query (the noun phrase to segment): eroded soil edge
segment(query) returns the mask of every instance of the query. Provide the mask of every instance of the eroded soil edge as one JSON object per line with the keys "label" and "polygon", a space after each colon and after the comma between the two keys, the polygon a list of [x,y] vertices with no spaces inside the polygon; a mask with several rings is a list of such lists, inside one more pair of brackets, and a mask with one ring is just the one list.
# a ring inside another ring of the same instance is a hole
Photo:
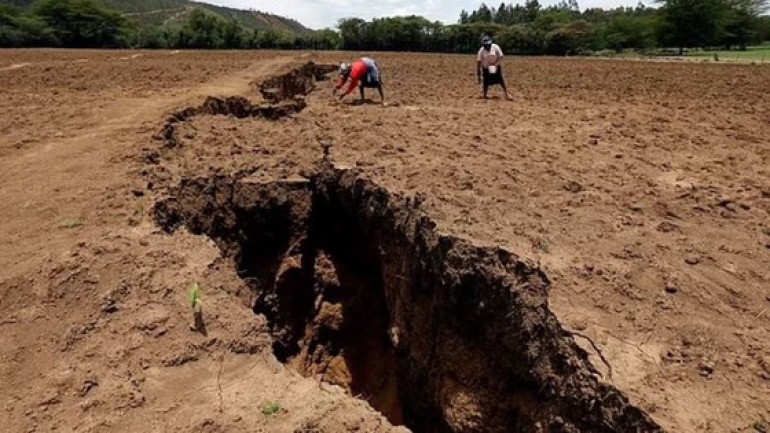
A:
{"label": "eroded soil edge", "polygon": [[[363,399],[397,425],[405,425],[417,432],[660,432],[661,428],[614,387],[604,384],[585,354],[548,308],[548,279],[540,270],[507,250],[478,247],[465,240],[441,234],[416,199],[394,194],[355,171],[337,169],[325,158],[315,173],[303,180],[262,183],[249,179],[251,171],[184,179],[154,206],[154,218],[169,233],[182,227],[215,240],[225,257],[233,259],[240,277],[255,291],[254,312],[267,317],[277,359],[302,373],[339,386]],[[332,67],[309,64],[259,84],[264,99],[278,105],[255,106],[245,98],[209,99],[202,106],[188,108],[170,116],[159,137],[167,148],[176,146],[176,125],[200,114],[246,117],[279,118],[305,108],[304,98]]]}
{"label": "eroded soil edge", "polygon": [[662,429],[614,387],[604,384],[585,354],[548,308],[548,278],[539,270],[505,249],[479,247],[459,238],[441,234],[416,200],[392,193],[354,171],[336,169],[327,163],[308,181],[260,183],[243,178],[220,176],[186,179],[153,208],[157,223],[170,232],[182,227],[214,239],[225,256],[233,258],[241,276],[258,295],[253,310],[269,319],[276,357],[306,375],[336,384],[367,400],[395,424],[403,424],[418,432],[658,432]]}
{"label": "eroded soil edge", "polygon": [[232,116],[240,119],[247,118],[263,118],[269,120],[277,120],[300,112],[307,107],[304,97],[314,91],[316,81],[326,80],[328,74],[336,70],[336,66],[307,62],[307,63],[286,73],[269,78],[258,86],[261,94],[268,104],[255,104],[246,98],[239,96],[234,96],[223,98],[209,96],[201,105],[188,107],[170,114],[159,132],[155,134],[154,138],[163,141],[165,147],[173,148],[178,146],[177,127],[179,123],[186,122],[199,115],[211,115]]}

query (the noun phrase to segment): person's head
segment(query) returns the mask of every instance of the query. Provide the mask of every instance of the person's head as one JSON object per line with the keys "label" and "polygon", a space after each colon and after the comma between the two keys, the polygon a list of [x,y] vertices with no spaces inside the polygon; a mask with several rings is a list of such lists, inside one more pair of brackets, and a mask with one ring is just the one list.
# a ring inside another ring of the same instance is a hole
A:
{"label": "person's head", "polygon": [[489,36],[485,36],[481,39],[481,43],[484,49],[486,50],[490,50],[493,42],[491,38]]}
{"label": "person's head", "polygon": [[351,68],[349,64],[347,63],[342,63],[340,66],[339,71],[340,75],[346,77],[348,77],[350,73]]}

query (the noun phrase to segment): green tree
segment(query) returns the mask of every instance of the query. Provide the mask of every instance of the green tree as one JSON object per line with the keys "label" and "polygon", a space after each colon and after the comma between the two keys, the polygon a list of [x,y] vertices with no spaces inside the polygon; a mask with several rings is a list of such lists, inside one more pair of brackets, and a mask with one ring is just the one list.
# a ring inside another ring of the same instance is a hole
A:
{"label": "green tree", "polygon": [[472,13],[470,17],[469,22],[474,23],[489,23],[493,22],[493,13],[491,9],[483,2],[478,9]]}
{"label": "green tree", "polygon": [[325,29],[319,30],[306,35],[302,35],[297,38],[298,47],[303,49],[324,50],[335,50],[341,48],[341,38],[338,32],[331,29]]}
{"label": "green tree", "polygon": [[18,9],[9,5],[0,5],[0,47],[48,46],[54,46],[59,44],[54,35],[52,29],[47,26],[46,23],[35,17],[22,14]]}
{"label": "green tree", "polygon": [[18,16],[20,12],[19,9],[9,4],[4,4],[0,3],[0,23],[10,22],[11,19]]}
{"label": "green tree", "polygon": [[584,21],[572,21],[564,24],[547,33],[545,37],[545,53],[553,55],[558,55],[575,54],[587,49],[589,38],[592,30],[590,24]]}
{"label": "green tree", "polygon": [[359,50],[363,48],[363,45],[367,23],[365,20],[358,18],[346,18],[339,21],[338,27],[342,41],[342,48],[350,50]]}
{"label": "green tree", "polygon": [[510,24],[521,24],[529,22],[529,15],[526,8],[519,4],[517,4],[511,8],[510,13]]}
{"label": "green tree", "polygon": [[524,7],[526,16],[526,22],[534,22],[537,18],[541,10],[541,6],[538,0],[527,0]]}
{"label": "green tree", "polygon": [[520,24],[507,27],[498,35],[497,40],[499,44],[505,52],[512,54],[525,55],[538,55],[544,53],[545,41],[545,33],[535,29],[530,26]]}
{"label": "green tree", "polygon": [[17,23],[18,17],[18,10],[10,5],[0,5],[0,47],[14,47],[23,46],[26,41],[26,35],[19,27]]}
{"label": "green tree", "polygon": [[501,3],[499,7],[494,11],[493,16],[493,21],[494,23],[506,25],[508,20],[507,15],[507,7],[505,3]]}
{"label": "green tree", "polygon": [[99,6],[91,0],[39,0],[33,6],[31,12],[33,16],[41,21],[50,28],[53,36],[58,43],[66,47],[119,47],[125,45],[125,35],[128,27],[125,18],[119,13]]}
{"label": "green tree", "polygon": [[657,23],[654,17],[626,15],[620,15],[612,19],[597,32],[600,34],[599,49],[609,48],[619,52],[628,49],[634,49],[641,50],[651,48],[655,46],[655,36]]}
{"label": "green tree", "polygon": [[269,49],[289,49],[298,48],[297,44],[298,38],[291,32],[272,29],[267,29],[267,30],[255,32],[254,43],[254,48]]}
{"label": "green tree", "polygon": [[450,26],[447,30],[446,41],[450,49],[446,51],[460,53],[476,53],[480,47],[480,39],[485,35],[490,36],[497,41],[498,35],[502,34],[507,27],[491,23],[485,23],[479,22],[466,25],[460,25]]}
{"label": "green tree", "polygon": [[554,8],[539,13],[536,19],[531,24],[532,27],[545,32],[551,32],[575,20],[574,19],[570,12],[566,10],[561,10]]}
{"label": "green tree", "polygon": [[459,23],[464,24],[470,23],[469,22],[469,14],[464,8],[461,12],[460,16]]}
{"label": "green tree", "polygon": [[408,16],[404,17],[392,17],[372,20],[365,28],[364,41],[368,49],[383,50],[412,51],[427,51],[431,50],[432,41],[441,26],[439,23],[433,23],[422,17],[416,16]]}
{"label": "green tree", "polygon": [[243,28],[235,20],[229,20],[220,22],[220,31],[222,38],[223,48],[234,49],[246,48],[247,45],[246,40],[246,34]]}
{"label": "green tree", "polygon": [[169,48],[169,38],[167,37],[168,31],[160,27],[146,26],[138,29],[132,36],[131,46],[135,48],[143,48],[152,49]]}
{"label": "green tree", "polygon": [[224,38],[221,31],[226,25],[225,20],[218,16],[198,8],[194,8],[187,17],[179,31],[176,43],[178,47],[185,48],[209,49],[222,48],[224,45]]}
{"label": "green tree", "polygon": [[761,26],[760,15],[767,10],[768,0],[728,0],[729,4],[729,10],[722,40],[722,45],[729,49],[734,46],[738,46],[740,49],[745,50],[748,44],[761,39],[758,35],[761,31]]}
{"label": "green tree", "polygon": [[724,34],[725,27],[728,18],[729,10],[726,0],[663,0],[661,34],[661,40],[663,44],[679,48],[680,55],[683,54],[684,48],[694,47],[716,46]]}
{"label": "green tree", "polygon": [[763,16],[758,19],[758,22],[755,42],[760,43],[767,41],[770,41],[770,16]]}

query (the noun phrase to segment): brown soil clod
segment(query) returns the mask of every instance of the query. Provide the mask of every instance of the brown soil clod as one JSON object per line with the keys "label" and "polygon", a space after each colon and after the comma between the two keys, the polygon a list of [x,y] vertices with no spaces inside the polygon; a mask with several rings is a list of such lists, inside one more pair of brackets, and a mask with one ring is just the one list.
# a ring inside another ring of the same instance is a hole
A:
{"label": "brown soil clod", "polygon": [[223,176],[185,180],[154,208],[156,221],[169,232],[183,225],[216,241],[225,255],[234,258],[242,277],[256,290],[255,312],[268,318],[277,358],[307,376],[338,385],[366,400],[395,424],[404,425],[417,432],[662,432],[661,428],[615,388],[600,381],[598,372],[548,307],[548,278],[536,267],[504,249],[479,247],[459,238],[441,234],[417,201],[392,193],[351,171],[324,167],[308,181],[260,183]]}
{"label": "brown soil clod", "polygon": [[314,90],[316,81],[321,81],[326,79],[327,75],[337,70],[337,67],[333,65],[315,64],[314,62],[309,62],[302,66],[294,69],[287,73],[273,77],[259,84],[258,87],[264,99],[272,103],[277,103],[283,100],[289,100],[299,95],[303,96],[307,95]]}

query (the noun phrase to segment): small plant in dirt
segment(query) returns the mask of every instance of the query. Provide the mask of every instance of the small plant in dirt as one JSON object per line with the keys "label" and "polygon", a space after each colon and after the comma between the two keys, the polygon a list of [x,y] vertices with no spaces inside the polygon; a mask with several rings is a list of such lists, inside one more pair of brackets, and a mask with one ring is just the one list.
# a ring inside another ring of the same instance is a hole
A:
{"label": "small plant in dirt", "polygon": [[188,299],[191,308],[193,312],[193,324],[192,326],[193,330],[203,332],[205,329],[205,324],[203,320],[202,304],[201,297],[201,289],[198,283],[196,281],[190,289]]}
{"label": "small plant in dirt", "polygon": [[189,302],[193,310],[199,310],[201,307],[201,291],[200,287],[198,283],[194,283],[191,288],[189,294]]}
{"label": "small plant in dirt", "polygon": [[85,224],[80,220],[76,219],[68,219],[61,222],[58,227],[64,229],[72,229],[81,227]]}
{"label": "small plant in dirt", "polygon": [[264,416],[272,418],[277,416],[281,412],[282,408],[280,402],[269,402],[262,408],[262,412]]}

